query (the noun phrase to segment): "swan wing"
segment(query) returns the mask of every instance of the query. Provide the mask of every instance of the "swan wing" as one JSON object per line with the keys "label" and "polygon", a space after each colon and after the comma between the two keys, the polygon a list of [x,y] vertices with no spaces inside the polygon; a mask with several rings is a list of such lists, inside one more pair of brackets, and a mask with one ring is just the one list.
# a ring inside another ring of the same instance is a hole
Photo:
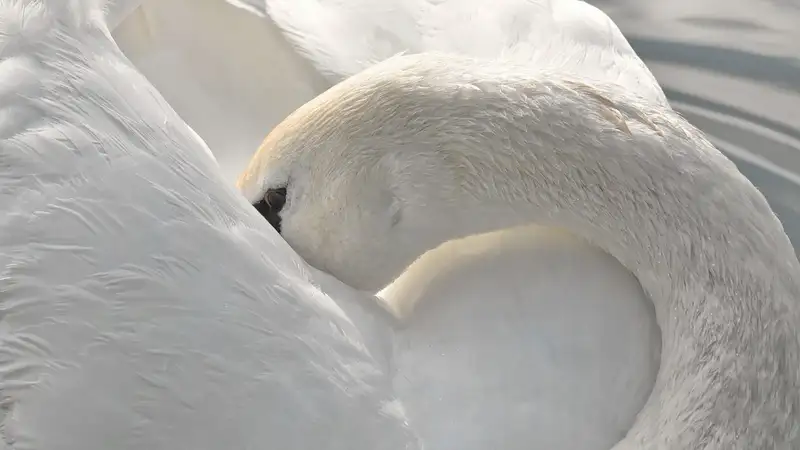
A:
{"label": "swan wing", "polygon": [[380,352],[370,345],[381,337],[363,335],[350,317],[314,284],[303,263],[221,177],[203,145],[152,86],[121,56],[92,1],[16,0],[0,6],[0,209],[0,295],[3,303],[0,324],[0,386],[3,400],[0,448],[78,450],[168,448],[394,449],[418,448],[387,382]]}
{"label": "swan wing", "polygon": [[332,81],[338,81],[399,52],[443,51],[485,58],[507,57],[543,69],[551,68],[571,72],[587,78],[619,83],[647,98],[666,104],[666,98],[652,74],[636,54],[613,21],[599,9],[581,0],[386,0],[379,2],[367,0],[229,0],[229,2],[273,20],[301,53]]}
{"label": "swan wing", "polygon": [[448,51],[480,57],[507,57],[544,69],[569,70],[584,78],[621,83],[643,96],[665,104],[667,99],[653,76],[628,43],[612,20],[598,9],[580,0],[381,0],[133,0],[107,0],[111,6],[114,37],[126,55],[213,149],[226,179],[233,183],[269,130],[300,106],[338,81],[399,52]]}
{"label": "swan wing", "polygon": [[136,0],[136,4],[113,31],[114,38],[124,53],[158,90],[187,123],[199,133],[214,152],[226,180],[233,184],[268,131],[302,104],[331,86],[311,64],[296,52],[273,23],[220,0]]}

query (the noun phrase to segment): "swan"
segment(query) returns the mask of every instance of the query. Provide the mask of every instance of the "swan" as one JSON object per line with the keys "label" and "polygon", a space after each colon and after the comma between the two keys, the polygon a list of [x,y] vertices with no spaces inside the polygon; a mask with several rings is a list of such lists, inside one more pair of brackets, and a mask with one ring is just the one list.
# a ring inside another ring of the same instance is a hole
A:
{"label": "swan", "polygon": [[[408,277],[415,273],[414,296],[437,299],[438,310],[390,339],[393,386],[420,438],[432,448],[479,448],[528,444],[545,448],[586,449],[605,448],[627,430],[650,392],[658,365],[659,336],[651,308],[634,278],[613,259],[606,258],[585,242],[545,232],[533,226],[452,242],[409,267]],[[266,132],[296,108],[347,76],[399,51],[442,49],[479,56],[501,54],[535,67],[552,67],[585,77],[621,83],[641,95],[666,105],[661,88],[610,18],[588,3],[571,0],[502,0],[491,5],[478,1],[365,2],[361,1],[307,2],[189,0],[146,0],[113,31],[119,46],[215,153],[224,177],[233,182]],[[527,342],[526,365],[514,363],[518,356],[496,351]],[[496,296],[497,312],[487,311],[481,299]],[[459,387],[471,388],[472,398],[456,395]],[[481,332],[472,331],[470,324],[482,319]],[[539,361],[548,362],[548,371],[534,370]],[[519,265],[529,266],[534,273],[520,275]],[[617,406],[612,413],[603,407],[612,400]],[[563,324],[580,330],[564,335]],[[488,286],[501,286],[502,292],[487,291]],[[501,381],[497,374],[513,368]],[[585,280],[584,284],[571,283],[576,277]],[[571,428],[562,427],[568,416]]]}
{"label": "swan", "polygon": [[[433,368],[459,363],[452,355],[469,359],[475,354],[458,347],[445,358],[424,353],[441,350],[442,345],[420,333],[405,336],[419,341],[398,358],[393,357],[391,329],[351,288],[306,264],[225,179],[218,147],[206,146],[204,127],[189,126],[120,49],[110,28],[135,9],[135,0],[15,0],[0,3],[0,280],[0,449],[9,450],[41,449],[100,450],[112,445],[121,450],[172,448],[216,449],[273,447],[289,450],[320,448],[356,450],[444,448],[479,449],[486,447],[458,422],[430,421],[427,425],[446,434],[437,442],[411,422],[407,407],[419,402],[432,411],[442,398],[441,385],[429,381],[413,388],[434,390],[436,397],[413,396],[398,385],[393,364],[424,361]],[[622,299],[632,297],[632,284],[603,257],[574,241],[552,237],[520,247],[508,234],[471,242],[502,249],[514,246],[530,261],[530,250],[548,251],[557,263],[552,276],[573,277],[584,267],[597,266],[595,290]],[[627,366],[642,366],[627,355],[648,333],[619,333],[611,340],[590,315],[612,309],[620,319],[636,323],[644,314],[622,301],[589,310],[575,335],[579,350],[610,344],[602,358],[616,356],[623,369],[598,373],[595,382],[611,393],[632,389],[624,377]],[[628,420],[624,415],[590,412],[597,431],[547,448],[588,448],[596,439],[607,440]],[[562,404],[544,401],[539,414],[554,421],[568,414],[575,421],[585,403]],[[558,355],[584,371],[592,355]],[[499,401],[495,416],[504,418],[504,407],[536,409],[537,405]],[[520,426],[529,441],[547,438],[546,430]],[[485,330],[513,331],[507,320],[483,326]],[[463,386],[463,374],[451,371],[448,385]],[[557,386],[581,390],[581,377]],[[545,340],[541,352],[564,348]],[[478,391],[475,398],[492,401],[490,393]],[[451,345],[464,347],[463,335]],[[527,324],[529,315],[516,313]],[[543,329],[552,315],[542,318]]]}
{"label": "swan", "polygon": [[795,448],[800,444],[800,331],[800,266],[782,226],[759,191],[701,133],[667,107],[626,92],[623,86],[591,82],[555,71],[542,71],[505,61],[490,61],[450,54],[433,53],[392,57],[342,82],[300,108],[272,130],[236,183],[243,195],[307,262],[358,289],[382,290],[374,299],[401,321],[413,321],[418,298],[405,296],[403,269],[422,254],[451,239],[531,223],[562,228],[602,248],[634,274],[653,303],[662,333],[661,364],[653,391],[629,432],[613,449],[742,449]]}
{"label": "swan", "polygon": [[[228,184],[219,147],[205,145],[208,128],[187,125],[118,47],[112,27],[130,13],[136,15],[135,1],[69,0],[14,0],[0,6],[0,138],[0,295],[3,313],[0,322],[0,384],[4,404],[0,414],[0,448],[106,449],[110,441],[119,449],[164,448],[254,448],[268,444],[287,449],[332,448],[355,450],[423,448],[419,430],[425,425],[436,428],[457,427],[436,443],[426,436],[425,448],[486,448],[458,423],[411,424],[405,407],[424,398],[398,390],[386,325],[362,305],[359,293],[307,265]],[[610,297],[633,298],[632,283],[598,254],[572,240],[546,234],[541,241],[522,247],[507,235],[468,242],[521,250],[549,250],[557,263],[551,276],[571,277],[595,265],[593,289]],[[418,345],[400,356],[437,367],[454,364],[454,358],[432,358],[421,350],[442,348],[423,334],[405,334]],[[623,301],[589,311],[636,323],[643,316]],[[608,342],[595,321],[577,319],[589,329],[571,333],[598,345]],[[542,415],[556,421],[567,412],[573,429],[578,415],[556,402],[544,404]],[[608,370],[595,376],[610,394],[632,386],[609,379]],[[517,445],[541,439],[547,430],[528,426]],[[481,329],[512,328],[509,322],[497,320]],[[632,332],[615,337],[636,341],[648,335]],[[603,441],[616,432],[614,428],[595,430]],[[572,441],[558,448],[598,448]],[[602,358],[627,353],[610,347]],[[457,347],[456,356],[471,358],[470,352]],[[517,412],[532,405],[507,403]],[[485,403],[491,396],[479,391],[476,397]],[[465,343],[463,336],[451,342],[456,347]],[[495,416],[507,417],[498,407]],[[431,260],[441,270],[442,260]]]}
{"label": "swan", "polygon": [[[545,448],[583,449],[606,448],[628,429],[651,390],[658,366],[660,338],[650,304],[629,272],[585,242],[531,226],[450,243],[412,265],[405,276],[415,278],[406,295],[437,299],[428,321],[418,321],[390,339],[395,394],[402,400],[413,428],[430,448],[516,448],[524,443]],[[152,0],[143,2],[112,32],[124,53],[214,151],[224,176],[233,183],[266,133],[299,106],[341,80],[399,51],[446,50],[474,56],[502,55],[531,67],[567,71],[583,78],[624,84],[631,92],[668,106],[661,88],[611,19],[596,7],[576,0],[503,0],[490,3],[471,0],[365,2],[357,0],[313,2],[288,1]],[[515,363],[519,355],[496,351],[526,342],[525,364]],[[499,310],[489,312],[481,300],[494,297]],[[456,395],[458,387],[471,389],[472,397]],[[520,264],[531,268],[526,278],[519,273]],[[476,320],[481,320],[480,333],[472,328]],[[514,370],[500,381],[497,373]],[[613,401],[616,408],[611,412],[604,406]],[[504,286],[503,290],[487,291],[488,287]],[[547,362],[548,371],[534,369]],[[570,429],[561,426],[569,416]],[[461,405],[482,404],[481,409]]]}

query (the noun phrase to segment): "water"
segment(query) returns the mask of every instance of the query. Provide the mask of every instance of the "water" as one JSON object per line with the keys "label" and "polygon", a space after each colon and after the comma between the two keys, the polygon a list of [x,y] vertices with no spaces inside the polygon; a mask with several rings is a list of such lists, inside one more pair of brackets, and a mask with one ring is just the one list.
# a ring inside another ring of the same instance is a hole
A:
{"label": "water", "polygon": [[740,169],[765,195],[782,222],[797,251],[800,247],[800,0],[592,0],[591,3],[605,11],[619,26],[634,48],[652,70],[676,110],[709,135],[714,143],[734,161]]}

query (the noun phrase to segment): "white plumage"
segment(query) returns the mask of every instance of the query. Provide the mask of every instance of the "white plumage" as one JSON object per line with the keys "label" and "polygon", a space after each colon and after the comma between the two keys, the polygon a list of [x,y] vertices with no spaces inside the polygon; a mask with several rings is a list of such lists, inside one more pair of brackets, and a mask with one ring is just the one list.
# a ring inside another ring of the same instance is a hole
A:
{"label": "white plumage", "polygon": [[[533,66],[567,70],[586,78],[622,82],[654,102],[664,102],[660,88],[608,17],[582,2],[504,2],[487,11],[475,2],[400,2],[376,9],[365,2],[234,2],[248,11],[214,0],[99,1],[9,0],[0,5],[0,97],[0,206],[0,275],[3,304],[0,380],[5,403],[1,444],[10,449],[264,448],[357,450],[423,448],[481,449],[492,445],[578,449],[607,448],[624,434],[652,384],[658,340],[650,313],[633,278],[607,255],[574,239],[530,229],[453,243],[414,267],[430,276],[423,293],[438,300],[426,318],[397,335],[358,293],[307,266],[230,186],[265,133],[290,112],[335,82],[401,50],[447,50],[485,56],[499,51]],[[493,307],[483,301],[492,292],[486,278],[509,288]],[[603,299],[577,317],[572,313],[588,293]],[[518,344],[529,343],[528,357],[539,365],[519,364]],[[604,408],[613,399],[618,410]]]}

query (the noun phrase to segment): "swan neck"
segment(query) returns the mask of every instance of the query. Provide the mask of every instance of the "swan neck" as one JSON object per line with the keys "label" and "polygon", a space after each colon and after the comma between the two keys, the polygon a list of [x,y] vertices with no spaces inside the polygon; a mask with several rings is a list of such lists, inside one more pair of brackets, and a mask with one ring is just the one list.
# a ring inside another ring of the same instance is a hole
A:
{"label": "swan neck", "polygon": [[[762,195],[698,131],[679,129],[673,128],[660,137],[655,135],[632,144],[624,140],[589,138],[579,142],[550,142],[539,134],[525,140],[529,145],[502,150],[485,141],[488,152],[471,152],[471,161],[458,164],[463,195],[459,201],[474,217],[489,217],[470,222],[461,216],[453,227],[461,235],[528,223],[563,228],[610,253],[636,276],[646,294],[651,298],[662,333],[662,367],[652,395],[631,434],[657,448],[695,448],[690,445],[708,438],[726,448],[724,440],[736,435],[742,442],[787,432],[785,410],[766,397],[754,397],[756,391],[790,393],[786,401],[800,407],[797,391],[800,344],[797,333],[800,266],[786,234]],[[692,411],[669,411],[670,399],[696,399]],[[673,445],[663,427],[674,426],[685,435],[687,446]],[[754,416],[766,426],[753,427]]]}
{"label": "swan neck", "polygon": [[[628,155],[619,158],[608,155],[578,166],[553,170],[554,166],[537,162],[539,172],[550,170],[550,175],[531,174],[530,179],[540,180],[536,186],[523,187],[515,180],[476,180],[471,185],[479,188],[466,190],[464,204],[470,204],[452,226],[458,237],[524,225],[533,224],[562,228],[611,254],[638,278],[646,292],[653,298],[660,323],[664,326],[676,319],[673,309],[679,297],[720,295],[713,292],[737,283],[786,288],[785,294],[798,291],[794,280],[798,265],[791,243],[761,194],[731,165],[730,170],[718,170],[726,165],[710,164],[699,156],[688,156],[678,165],[661,165],[659,174],[647,173],[651,166]],[[685,177],[685,165],[690,165],[697,173],[695,177]],[[777,289],[769,289],[759,294],[772,296]],[[499,168],[500,173],[509,173],[513,167]]]}
{"label": "swan neck", "polygon": [[[761,193],[696,129],[667,108],[650,106],[612,87],[588,86],[581,82],[494,72],[481,66],[469,66],[455,83],[441,83],[451,75],[430,69],[437,76],[417,78],[393,98],[393,112],[380,128],[393,133],[385,166],[390,168],[392,185],[411,187],[396,193],[408,209],[409,235],[434,235],[432,242],[526,224],[561,227],[599,247],[620,261],[637,279],[652,302],[662,334],[661,367],[652,394],[630,432],[617,448],[733,449],[776,448],[777,439],[797,434],[800,405],[800,313],[800,265],[786,234]],[[370,141],[364,148],[382,148],[381,139]]]}

